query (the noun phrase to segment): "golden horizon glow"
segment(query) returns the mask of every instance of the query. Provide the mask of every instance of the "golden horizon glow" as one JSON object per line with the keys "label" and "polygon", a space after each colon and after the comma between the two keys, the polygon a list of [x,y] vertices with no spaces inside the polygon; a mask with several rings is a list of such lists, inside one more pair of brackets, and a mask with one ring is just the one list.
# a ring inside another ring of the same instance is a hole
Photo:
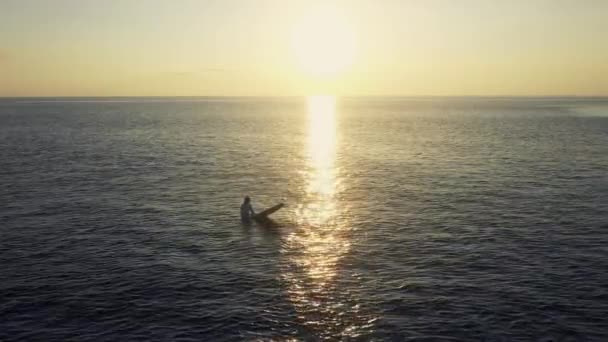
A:
{"label": "golden horizon glow", "polygon": [[294,56],[299,67],[307,75],[319,77],[330,77],[345,71],[354,63],[356,51],[356,42],[355,31],[344,15],[336,7],[317,7],[298,20],[292,31],[291,44]]}
{"label": "golden horizon glow", "polygon": [[304,0],[180,1],[178,5],[165,0],[47,1],[0,0],[0,96],[304,96],[321,93],[352,96],[608,96],[608,44],[601,44],[608,29],[608,1],[494,1],[480,0],[444,1]]}

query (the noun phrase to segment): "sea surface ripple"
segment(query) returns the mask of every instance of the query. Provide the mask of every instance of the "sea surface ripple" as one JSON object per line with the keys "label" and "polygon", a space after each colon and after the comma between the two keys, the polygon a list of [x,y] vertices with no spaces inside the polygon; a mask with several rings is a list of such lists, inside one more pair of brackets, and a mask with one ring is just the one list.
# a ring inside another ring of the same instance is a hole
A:
{"label": "sea surface ripple", "polygon": [[[556,98],[302,98],[0,99],[0,341],[285,341],[289,340],[412,341],[608,341],[608,100]],[[257,210],[285,201],[287,207],[273,215],[276,226],[240,224],[238,208],[243,195],[250,194]]]}

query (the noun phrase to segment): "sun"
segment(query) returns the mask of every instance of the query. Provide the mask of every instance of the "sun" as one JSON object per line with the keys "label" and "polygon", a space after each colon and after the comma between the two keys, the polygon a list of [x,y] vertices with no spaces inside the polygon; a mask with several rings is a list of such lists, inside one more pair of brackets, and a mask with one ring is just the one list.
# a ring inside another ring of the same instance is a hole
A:
{"label": "sun", "polygon": [[346,71],[355,62],[356,48],[356,42],[355,31],[345,16],[338,9],[329,7],[315,9],[300,18],[293,28],[291,40],[292,50],[297,64],[301,71],[312,76],[332,76]]}

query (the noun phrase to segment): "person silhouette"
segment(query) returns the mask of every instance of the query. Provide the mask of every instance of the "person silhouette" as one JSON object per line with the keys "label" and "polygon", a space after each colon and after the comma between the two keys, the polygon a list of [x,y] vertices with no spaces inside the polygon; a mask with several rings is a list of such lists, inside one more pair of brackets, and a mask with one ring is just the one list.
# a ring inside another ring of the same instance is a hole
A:
{"label": "person silhouette", "polygon": [[252,216],[256,214],[255,213],[251,204],[251,200],[249,196],[245,196],[240,208],[241,220],[244,222],[250,222]]}

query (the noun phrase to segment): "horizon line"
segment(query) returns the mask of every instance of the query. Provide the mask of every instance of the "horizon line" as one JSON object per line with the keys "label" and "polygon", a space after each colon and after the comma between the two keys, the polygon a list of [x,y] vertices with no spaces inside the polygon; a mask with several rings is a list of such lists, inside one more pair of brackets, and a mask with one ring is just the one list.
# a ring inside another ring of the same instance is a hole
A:
{"label": "horizon line", "polygon": [[321,94],[310,94],[308,95],[46,95],[8,96],[0,96],[0,99],[21,99],[44,98],[72,98],[76,99],[81,98],[300,98],[314,96],[332,96],[340,98],[353,98],[357,97],[374,98],[462,98],[551,98],[603,98],[608,99],[608,95],[574,95],[570,94],[566,95],[343,95]]}

